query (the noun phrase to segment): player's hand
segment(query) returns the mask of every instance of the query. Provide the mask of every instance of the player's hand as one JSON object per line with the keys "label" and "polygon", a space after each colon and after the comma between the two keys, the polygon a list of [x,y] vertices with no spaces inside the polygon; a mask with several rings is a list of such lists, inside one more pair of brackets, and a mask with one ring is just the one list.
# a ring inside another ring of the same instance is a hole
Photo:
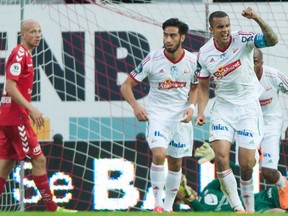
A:
{"label": "player's hand", "polygon": [[202,113],[198,114],[195,120],[195,125],[198,125],[203,126],[206,122],[206,118],[204,114],[203,113],[201,114]]}
{"label": "player's hand", "polygon": [[176,196],[178,201],[180,201],[180,203],[188,203],[198,198],[198,196],[197,192],[193,190],[189,185],[188,187],[186,176],[183,174],[182,176],[180,185],[178,189],[177,194]]}
{"label": "player's hand", "polygon": [[259,18],[259,14],[250,7],[247,8],[243,10],[241,15],[249,19],[255,19]]}
{"label": "player's hand", "polygon": [[189,123],[192,119],[194,111],[195,110],[190,109],[192,108],[187,108],[189,109],[186,109],[183,115],[183,119],[182,117],[181,122],[185,123]]}
{"label": "player's hand", "polygon": [[42,113],[37,109],[33,107],[29,112],[29,116],[30,116],[32,120],[34,125],[36,125],[37,128],[41,128],[44,124],[44,122],[43,113]]}
{"label": "player's hand", "polygon": [[145,108],[143,107],[139,104],[137,104],[134,108],[133,106],[134,112],[134,114],[136,118],[140,121],[148,121],[148,115]]}
{"label": "player's hand", "polygon": [[209,143],[205,142],[204,142],[202,146],[197,148],[195,151],[194,157],[195,156],[196,157],[200,157],[200,159],[198,159],[198,164],[202,164],[212,160],[215,158],[215,154],[213,149],[212,148]]}

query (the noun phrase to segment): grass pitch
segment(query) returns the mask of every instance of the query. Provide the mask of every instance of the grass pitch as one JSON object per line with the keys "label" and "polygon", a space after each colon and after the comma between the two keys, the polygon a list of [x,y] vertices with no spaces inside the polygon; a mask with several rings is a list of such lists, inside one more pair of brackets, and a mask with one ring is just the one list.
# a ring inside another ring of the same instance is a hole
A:
{"label": "grass pitch", "polygon": [[[76,213],[67,213],[47,212],[43,211],[33,212],[28,211],[26,212],[0,212],[0,216],[31,216],[66,216],[70,215],[75,216],[150,216],[156,215],[158,216],[162,216],[166,215],[173,216],[183,216],[187,215],[196,216],[231,216],[240,215],[232,212],[184,212],[164,213],[142,212],[137,212],[133,211],[127,212],[105,211],[106,212],[92,211],[80,211]],[[280,215],[282,214],[272,213],[265,213],[265,216],[273,216]]]}

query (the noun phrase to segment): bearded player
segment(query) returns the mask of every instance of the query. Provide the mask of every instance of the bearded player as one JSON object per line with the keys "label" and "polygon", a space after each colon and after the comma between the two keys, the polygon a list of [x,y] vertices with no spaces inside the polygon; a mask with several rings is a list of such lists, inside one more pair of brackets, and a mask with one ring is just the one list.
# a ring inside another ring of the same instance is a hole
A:
{"label": "bearded player", "polygon": [[[128,103],[132,106],[135,115],[138,120],[147,122],[147,141],[152,152],[152,163],[150,169],[150,177],[155,199],[154,212],[171,212],[173,204],[182,175],[182,159],[183,157],[192,155],[193,141],[193,129],[191,121],[194,111],[197,98],[197,87],[198,81],[195,74],[196,66],[196,56],[182,48],[182,44],[186,37],[188,30],[188,25],[175,18],[172,18],[165,21],[162,26],[164,48],[151,52],[130,74],[121,87],[122,94]],[[132,89],[136,85],[143,81],[148,76],[150,90],[147,100],[147,106],[143,107],[135,98]],[[164,163],[167,155],[168,162],[168,173],[166,178],[165,174]],[[165,199],[163,204],[162,197],[164,186],[166,190]]]}

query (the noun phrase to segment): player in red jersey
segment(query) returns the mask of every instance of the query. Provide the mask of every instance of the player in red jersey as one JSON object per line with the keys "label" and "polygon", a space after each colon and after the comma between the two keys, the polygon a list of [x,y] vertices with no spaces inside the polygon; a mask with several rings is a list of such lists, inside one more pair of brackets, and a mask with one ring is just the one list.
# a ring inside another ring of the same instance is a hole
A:
{"label": "player in red jersey", "polygon": [[38,46],[41,40],[42,34],[40,25],[37,21],[28,19],[21,23],[21,43],[14,48],[11,53],[6,64],[6,77],[0,105],[0,195],[3,192],[7,177],[16,164],[16,160],[22,160],[26,158],[30,158],[33,167],[32,172],[32,177],[42,197],[48,211],[75,212],[75,210],[69,210],[59,207],[53,200],[53,196],[50,189],[46,169],[46,159],[42,152],[40,145],[30,123],[29,116],[37,127],[42,127],[44,123],[43,114],[31,104],[31,98],[34,75],[34,70],[31,52]]}

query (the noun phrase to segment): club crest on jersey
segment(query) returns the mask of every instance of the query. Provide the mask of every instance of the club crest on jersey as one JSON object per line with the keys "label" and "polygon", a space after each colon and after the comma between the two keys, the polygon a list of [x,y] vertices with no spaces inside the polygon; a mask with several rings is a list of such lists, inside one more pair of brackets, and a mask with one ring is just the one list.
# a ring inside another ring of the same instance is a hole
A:
{"label": "club crest on jersey", "polygon": [[186,82],[173,81],[170,79],[168,79],[163,82],[159,82],[158,85],[158,90],[168,90],[174,88],[182,88],[186,86]]}
{"label": "club crest on jersey", "polygon": [[228,74],[232,72],[241,66],[241,62],[240,59],[237,60],[225,66],[221,67],[219,67],[217,71],[214,74],[214,75],[218,81],[219,80],[223,78],[223,77],[228,75]]}
{"label": "club crest on jersey", "polygon": [[224,53],[220,55],[221,60],[222,59],[225,59],[227,55],[225,54],[227,53]]}
{"label": "club crest on jersey", "polygon": [[11,65],[10,68],[10,73],[15,76],[18,76],[20,74],[21,70],[21,64],[19,63],[15,63]]}
{"label": "club crest on jersey", "polygon": [[170,69],[170,72],[173,77],[176,78],[176,75],[178,71],[178,68],[176,66],[172,66]]}

